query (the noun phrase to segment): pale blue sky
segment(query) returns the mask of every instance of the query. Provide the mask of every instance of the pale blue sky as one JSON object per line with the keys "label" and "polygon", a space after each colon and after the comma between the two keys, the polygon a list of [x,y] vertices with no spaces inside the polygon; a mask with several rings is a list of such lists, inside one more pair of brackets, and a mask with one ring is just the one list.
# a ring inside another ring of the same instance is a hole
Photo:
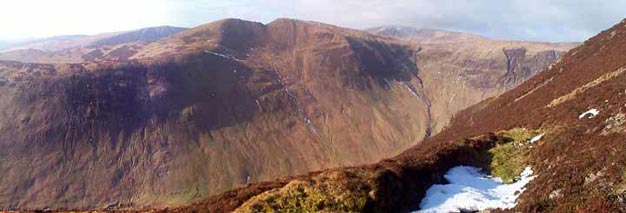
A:
{"label": "pale blue sky", "polygon": [[225,18],[238,18],[266,23],[277,18],[285,17],[316,21],[347,27],[360,29],[384,25],[403,25],[421,28],[434,28],[473,33],[493,38],[504,39],[547,41],[581,41],[616,23],[626,16],[626,0],[605,0],[601,1],[583,0],[341,0],[155,0],[0,0],[0,40],[74,34],[94,34],[102,32],[122,31],[152,26],[168,25],[186,27],[190,27]]}

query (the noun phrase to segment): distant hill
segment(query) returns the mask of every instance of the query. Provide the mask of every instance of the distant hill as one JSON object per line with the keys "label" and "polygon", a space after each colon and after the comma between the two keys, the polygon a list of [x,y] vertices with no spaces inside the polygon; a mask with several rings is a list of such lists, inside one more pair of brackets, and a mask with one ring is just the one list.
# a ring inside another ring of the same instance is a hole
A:
{"label": "distant hill", "polygon": [[173,27],[167,26],[162,26],[158,27],[146,28],[122,33],[106,38],[100,39],[94,42],[89,45],[90,47],[107,46],[111,46],[125,43],[141,41],[146,42],[155,41],[164,38],[183,31],[188,28]]}
{"label": "distant hill", "polygon": [[13,47],[17,46],[33,41],[32,39],[19,39],[17,40],[1,40],[0,43],[0,52],[10,49]]}
{"label": "distant hill", "polygon": [[454,32],[442,30],[432,29],[420,29],[412,27],[404,26],[383,26],[365,30],[371,33],[387,36],[401,38],[406,38],[416,40],[434,40],[438,39],[450,41],[470,40],[475,39],[487,39],[477,35]]}
{"label": "distant hill", "polygon": [[161,38],[167,37],[179,32],[184,31],[186,28],[166,26],[139,29],[131,31],[122,32],[104,33],[92,36],[84,35],[68,35],[56,36],[48,38],[22,42],[15,44],[14,42],[7,50],[7,47],[0,49],[5,51],[10,50],[31,50],[29,49],[44,51],[48,52],[59,51],[75,48],[82,48],[89,47],[91,48],[103,46],[111,46],[124,43],[137,42],[148,42],[157,40]]}

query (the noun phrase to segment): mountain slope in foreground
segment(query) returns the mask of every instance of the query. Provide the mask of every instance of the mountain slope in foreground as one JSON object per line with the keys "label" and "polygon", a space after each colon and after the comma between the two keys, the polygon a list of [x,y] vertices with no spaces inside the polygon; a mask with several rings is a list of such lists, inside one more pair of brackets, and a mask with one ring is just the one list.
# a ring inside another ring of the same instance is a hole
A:
{"label": "mountain slope in foreground", "polygon": [[[493,174],[506,178],[508,173],[518,174],[524,166],[531,166],[537,176],[530,182],[518,200],[514,211],[530,212],[539,211],[564,212],[609,212],[626,211],[626,142],[626,53],[626,21],[622,21],[610,29],[602,32],[566,54],[559,62],[523,83],[518,87],[495,98],[485,100],[457,114],[449,126],[440,133],[395,157],[367,166],[334,169],[252,185],[222,194],[184,208],[168,210],[173,211],[201,210],[246,212],[273,209],[293,209],[343,211],[399,211],[418,210],[420,201],[432,184],[445,182],[443,174],[454,166],[467,165],[485,168]],[[528,140],[535,135],[542,135],[541,140]]]}

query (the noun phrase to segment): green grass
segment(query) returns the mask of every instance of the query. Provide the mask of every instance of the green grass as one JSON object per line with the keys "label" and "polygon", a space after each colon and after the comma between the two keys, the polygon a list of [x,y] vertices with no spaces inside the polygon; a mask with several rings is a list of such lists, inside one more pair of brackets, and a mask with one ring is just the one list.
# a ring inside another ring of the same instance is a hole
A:
{"label": "green grass", "polygon": [[[280,188],[267,191],[251,198],[238,208],[235,212],[352,212],[363,212],[367,203],[374,200],[370,192],[377,188],[372,181],[374,176],[373,172],[362,169],[352,169],[347,171],[329,171],[307,179],[295,180]],[[493,176],[501,178],[504,183],[512,183],[529,163],[529,157],[533,146],[538,144],[527,144],[528,140],[541,132],[522,129],[514,129],[507,131],[497,133],[507,139],[488,151],[491,156],[489,167]]]}
{"label": "green grass", "polygon": [[362,212],[369,199],[368,193],[371,188],[371,183],[368,181],[369,173],[357,170],[358,171],[338,172],[330,172],[309,180],[294,180],[283,187],[279,189],[269,191],[256,196],[249,200],[234,212],[273,212],[277,211],[284,212]]}
{"label": "green grass", "polygon": [[613,193],[618,194],[616,195],[626,194],[626,168],[624,169],[623,169],[620,182],[614,185],[613,189]]}
{"label": "green grass", "polygon": [[528,158],[532,149],[529,144],[524,143],[539,133],[536,131],[531,131],[524,129],[514,129],[508,131],[500,132],[503,136],[509,139],[509,142],[497,146],[488,151],[490,152],[492,158],[489,167],[492,176],[501,178],[504,183],[513,183],[515,180],[528,164]]}

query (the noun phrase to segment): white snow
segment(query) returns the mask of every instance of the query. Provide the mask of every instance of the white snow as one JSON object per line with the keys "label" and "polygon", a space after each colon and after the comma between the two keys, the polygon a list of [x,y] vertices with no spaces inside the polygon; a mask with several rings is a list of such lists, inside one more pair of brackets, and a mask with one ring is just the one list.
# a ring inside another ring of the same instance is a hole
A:
{"label": "white snow", "polygon": [[593,118],[599,114],[599,110],[595,109],[591,109],[579,115],[579,119],[582,119],[587,117],[589,118]]}
{"label": "white snow", "polygon": [[220,53],[215,52],[207,50],[204,50],[205,53],[210,54],[221,57],[233,60],[240,62],[244,61],[243,60],[235,58],[234,56],[225,55]]}
{"label": "white snow", "polygon": [[416,91],[413,90],[408,84],[404,84],[408,91],[419,100],[420,100],[420,98],[418,94],[417,95]]}
{"label": "white snow", "polygon": [[544,134],[540,134],[538,135],[537,135],[533,137],[529,140],[529,143],[534,143],[538,141],[542,138]]}
{"label": "white snow", "polygon": [[528,167],[521,173],[520,178],[517,182],[509,184],[503,184],[499,178],[494,178],[480,172],[479,168],[464,166],[458,166],[449,170],[444,176],[450,183],[443,185],[433,185],[426,193],[425,197],[420,204],[421,210],[416,212],[448,212],[473,211],[481,211],[487,209],[501,208],[506,209],[516,206],[516,200],[519,195],[524,189],[525,185],[534,178],[532,169]]}

